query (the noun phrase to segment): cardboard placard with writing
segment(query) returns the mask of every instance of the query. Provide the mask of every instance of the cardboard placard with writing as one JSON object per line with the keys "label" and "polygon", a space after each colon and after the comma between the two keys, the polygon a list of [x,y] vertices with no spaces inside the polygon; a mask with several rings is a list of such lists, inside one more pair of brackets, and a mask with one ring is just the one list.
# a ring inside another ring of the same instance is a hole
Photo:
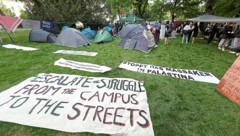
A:
{"label": "cardboard placard with writing", "polygon": [[238,57],[231,67],[228,70],[224,75],[220,81],[221,82],[217,85],[216,89],[222,94],[233,102],[240,106],[240,57]]}

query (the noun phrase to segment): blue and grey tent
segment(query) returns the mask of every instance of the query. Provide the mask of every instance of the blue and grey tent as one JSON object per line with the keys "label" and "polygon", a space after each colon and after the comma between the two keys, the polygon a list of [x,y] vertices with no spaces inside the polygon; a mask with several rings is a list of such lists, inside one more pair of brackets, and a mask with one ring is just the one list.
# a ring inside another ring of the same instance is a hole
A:
{"label": "blue and grey tent", "polygon": [[48,32],[41,29],[32,29],[29,34],[29,42],[40,42],[51,43],[55,43],[57,38],[58,37],[54,34]]}
{"label": "blue and grey tent", "polygon": [[145,52],[148,52],[156,46],[153,35],[142,26],[137,26],[139,27],[136,27],[127,33],[122,39],[119,44],[119,46],[125,48],[123,49],[133,50],[137,50]]}
{"label": "blue and grey tent", "polygon": [[94,38],[96,34],[96,32],[95,31],[90,29],[91,28],[86,28],[81,31],[81,32],[85,38],[90,39],[94,39]]}
{"label": "blue and grey tent", "polygon": [[129,24],[125,26],[121,29],[122,30],[118,32],[117,37],[122,38],[130,31],[136,27],[140,25],[137,24]]}
{"label": "blue and grey tent", "polygon": [[61,32],[57,39],[56,44],[64,46],[73,47],[81,47],[85,45],[90,45],[90,42],[82,35],[80,31],[73,28],[69,28]]}

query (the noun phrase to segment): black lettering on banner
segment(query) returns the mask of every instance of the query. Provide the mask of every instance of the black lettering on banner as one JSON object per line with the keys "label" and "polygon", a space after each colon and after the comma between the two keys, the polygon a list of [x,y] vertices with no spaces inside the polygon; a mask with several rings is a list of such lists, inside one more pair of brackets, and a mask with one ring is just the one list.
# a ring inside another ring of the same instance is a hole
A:
{"label": "black lettering on banner", "polygon": [[133,101],[131,101],[132,104],[137,105],[138,105],[138,101],[134,98],[137,97],[137,94],[133,94],[132,93],[131,98]]}
{"label": "black lettering on banner", "polygon": [[34,86],[32,85],[27,85],[25,86],[19,90],[14,93],[15,94],[16,94],[25,89],[28,90],[30,90],[29,86],[30,87]]}
{"label": "black lettering on banner", "polygon": [[106,87],[107,84],[105,83],[104,79],[99,80],[101,81],[102,85],[100,86],[98,83],[97,88],[102,89],[100,88]]}
{"label": "black lettering on banner", "polygon": [[[122,95],[122,101],[124,104],[128,104],[130,101],[131,94],[130,96],[130,94],[126,95],[124,93]],[[125,99],[125,95],[126,96],[128,96],[126,98],[128,99]]]}
{"label": "black lettering on banner", "polygon": [[88,83],[93,83],[90,81],[94,79],[92,78],[86,78],[84,82],[82,83],[81,87],[84,87],[89,88],[88,84],[89,85]]}
{"label": "black lettering on banner", "polygon": [[0,104],[0,106],[2,106],[8,103],[14,99],[18,97],[22,97],[19,95],[16,96],[12,95],[9,97],[13,97],[11,99],[4,103]]}
{"label": "black lettering on banner", "polygon": [[104,109],[105,108],[101,106],[97,106],[95,112],[94,117],[93,115],[93,120],[94,122],[97,116],[98,118],[98,119],[101,123],[102,121],[102,120],[100,116],[100,114]]}
{"label": "black lettering on banner", "polygon": [[56,113],[56,110],[62,108],[63,108],[65,107],[61,105],[64,104],[70,103],[68,102],[62,101],[58,103],[54,108],[51,113],[51,115],[58,116],[60,115],[60,113]]}
{"label": "black lettering on banner", "polygon": [[[30,97],[23,97],[21,98],[20,98],[13,103],[10,107],[11,108],[17,108],[23,105],[29,98]],[[24,101],[21,102],[22,99]],[[19,102],[20,100],[20,103],[17,102]],[[17,104],[18,104],[18,105],[17,106]]]}
{"label": "black lettering on banner", "polygon": [[[45,83],[53,83],[58,82],[59,83],[63,77],[64,76],[59,77],[61,76],[56,76],[48,75],[47,74]],[[49,78],[48,79],[48,77],[49,77]]]}
{"label": "black lettering on banner", "polygon": [[36,100],[38,100],[37,104],[35,104],[33,108],[30,110],[29,114],[31,114],[38,105],[43,101],[47,101],[49,99],[40,98],[36,98]]}
{"label": "black lettering on banner", "polygon": [[85,113],[85,115],[83,119],[84,122],[91,108],[95,108],[96,106],[85,105],[83,106],[88,108],[87,109]]}
{"label": "black lettering on banner", "polygon": [[113,92],[109,94],[106,92],[104,92],[102,98],[101,102],[104,102],[105,101],[105,97],[106,95],[108,99],[110,96],[111,100],[110,102],[113,102],[114,96],[114,92]]}
{"label": "black lettering on banner", "polygon": [[99,92],[97,90],[96,92],[93,96],[88,99],[88,101],[92,101],[90,100],[95,97],[95,99],[96,97],[99,103],[100,101]]}
{"label": "black lettering on banner", "polygon": [[91,93],[91,91],[84,91],[86,92],[81,92],[80,97],[82,100],[87,100],[86,97],[83,97],[83,94],[87,93]]}
{"label": "black lettering on banner", "polygon": [[[54,104],[56,104],[58,101],[55,101],[56,102],[50,103],[53,100],[50,99],[46,102],[46,104],[42,107],[42,109],[38,111],[38,113],[37,114],[39,114],[45,108],[47,109],[45,110],[45,115],[51,107],[53,107]],[[49,103],[50,103],[50,104]]]}
{"label": "black lettering on banner", "polygon": [[139,114],[145,121],[145,123],[141,123],[137,121],[137,123],[140,127],[145,128],[149,127],[150,125],[149,121],[143,114],[143,113],[147,114],[144,110],[140,110],[139,113]]}
{"label": "black lettering on banner", "polygon": [[20,93],[18,92],[23,91],[22,94],[26,94],[27,92],[27,96],[28,95],[32,94],[32,91],[35,91],[34,94],[40,94],[44,95],[50,91],[53,91],[51,95],[53,95],[58,92],[61,88],[62,87],[57,87],[55,88],[54,86],[50,86],[50,88],[48,85],[44,86],[41,86],[37,84],[33,85],[27,85],[22,88],[14,93],[15,94]]}
{"label": "black lettering on banner", "polygon": [[127,109],[130,113],[130,125],[133,126],[134,124],[134,113],[135,111],[139,111],[139,109],[132,109],[129,108]]}
{"label": "black lettering on banner", "polygon": [[122,97],[122,94],[120,93],[115,93],[115,96],[114,103],[118,102],[117,101],[117,99]]}
{"label": "black lettering on banner", "polygon": [[112,113],[110,113],[107,111],[115,108],[113,107],[107,107],[105,110],[103,121],[104,124],[112,124],[114,122],[107,122],[106,120],[110,118],[110,117],[107,116],[112,116]]}
{"label": "black lettering on banner", "polygon": [[76,115],[72,116],[68,114],[67,117],[69,120],[74,120],[80,116],[81,112],[77,107],[78,106],[83,106],[83,104],[79,103],[77,103],[73,105],[72,108],[75,112],[76,110]]}
{"label": "black lettering on banner", "polygon": [[124,116],[117,114],[119,113],[118,110],[125,110],[125,108],[123,107],[119,107],[115,109],[114,117],[113,122],[113,124],[120,126],[125,126],[125,124],[120,122],[115,121],[117,120],[117,117],[121,118]]}

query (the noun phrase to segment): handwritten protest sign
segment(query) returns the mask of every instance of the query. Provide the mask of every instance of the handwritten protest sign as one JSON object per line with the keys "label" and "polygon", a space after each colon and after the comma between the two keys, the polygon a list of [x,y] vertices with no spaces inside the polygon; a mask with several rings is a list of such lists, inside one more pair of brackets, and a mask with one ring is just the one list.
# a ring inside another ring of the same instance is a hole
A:
{"label": "handwritten protest sign", "polygon": [[90,52],[84,51],[80,51],[66,50],[59,50],[55,52],[52,53],[63,54],[77,55],[90,56],[95,56],[98,54],[95,52]]}
{"label": "handwritten protest sign", "polygon": [[111,70],[111,68],[106,66],[101,66],[94,64],[92,64],[84,62],[79,62],[70,60],[66,60],[62,58],[60,59],[53,64],[55,65],[65,67],[67,67],[72,69],[83,70],[81,71],[96,72],[103,73]]}
{"label": "handwritten protest sign", "polygon": [[238,57],[231,67],[228,70],[225,74],[220,81],[220,82],[217,86],[217,90],[222,94],[232,101],[233,102],[240,106],[240,57]]}
{"label": "handwritten protest sign", "polygon": [[90,77],[86,77],[74,75],[60,74],[48,74],[42,73],[34,77],[32,77],[9,89],[0,93],[0,120],[3,121],[12,122],[32,126],[52,129],[69,132],[85,132],[102,133],[114,135],[141,136],[154,136],[147,100],[146,91],[143,85],[143,83],[132,79],[124,78],[112,78]]}
{"label": "handwritten protest sign", "polygon": [[196,81],[212,83],[217,84],[219,83],[219,81],[215,76],[210,73],[196,70],[177,69],[166,67],[157,66],[145,64],[136,63],[134,62],[125,61],[121,63],[119,67],[124,69],[137,72],[150,74],[157,75],[172,77],[176,78],[189,80]]}

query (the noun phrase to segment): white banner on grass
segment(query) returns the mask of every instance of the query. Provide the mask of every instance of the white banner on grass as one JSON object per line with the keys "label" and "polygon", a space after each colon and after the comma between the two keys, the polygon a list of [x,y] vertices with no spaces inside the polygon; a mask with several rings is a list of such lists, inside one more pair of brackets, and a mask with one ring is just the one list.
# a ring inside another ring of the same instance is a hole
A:
{"label": "white banner on grass", "polygon": [[166,67],[157,66],[146,64],[134,63],[136,62],[133,62],[125,61],[121,63],[119,67],[128,70],[143,73],[151,74],[156,75],[167,76],[181,79],[185,79],[195,81],[205,82],[217,84],[219,83],[219,78],[218,80],[215,76],[208,72],[204,72],[196,70],[177,69]]}
{"label": "white banner on grass", "polygon": [[90,52],[84,51],[80,51],[66,50],[59,50],[55,52],[52,53],[66,54],[75,55],[91,56],[95,56],[98,54],[95,52]]}
{"label": "white banner on grass", "polygon": [[5,48],[12,49],[17,49],[27,51],[34,51],[39,49],[35,48],[29,47],[20,46],[11,44],[7,44],[5,45],[1,45]]}
{"label": "white banner on grass", "polygon": [[12,122],[32,126],[52,129],[61,131],[72,132],[83,132],[102,133],[114,135],[139,136],[153,136],[154,134],[147,100],[146,91],[142,82],[133,79],[125,78],[84,77],[76,75],[58,74],[48,74],[42,73],[30,78],[7,90],[0,93],[0,120],[3,121]]}
{"label": "white banner on grass", "polygon": [[81,71],[96,72],[103,73],[111,70],[111,68],[106,66],[101,66],[94,64],[92,64],[84,62],[79,62],[70,60],[66,60],[62,58],[58,60],[53,64],[58,66],[67,67],[72,69],[83,70]]}

